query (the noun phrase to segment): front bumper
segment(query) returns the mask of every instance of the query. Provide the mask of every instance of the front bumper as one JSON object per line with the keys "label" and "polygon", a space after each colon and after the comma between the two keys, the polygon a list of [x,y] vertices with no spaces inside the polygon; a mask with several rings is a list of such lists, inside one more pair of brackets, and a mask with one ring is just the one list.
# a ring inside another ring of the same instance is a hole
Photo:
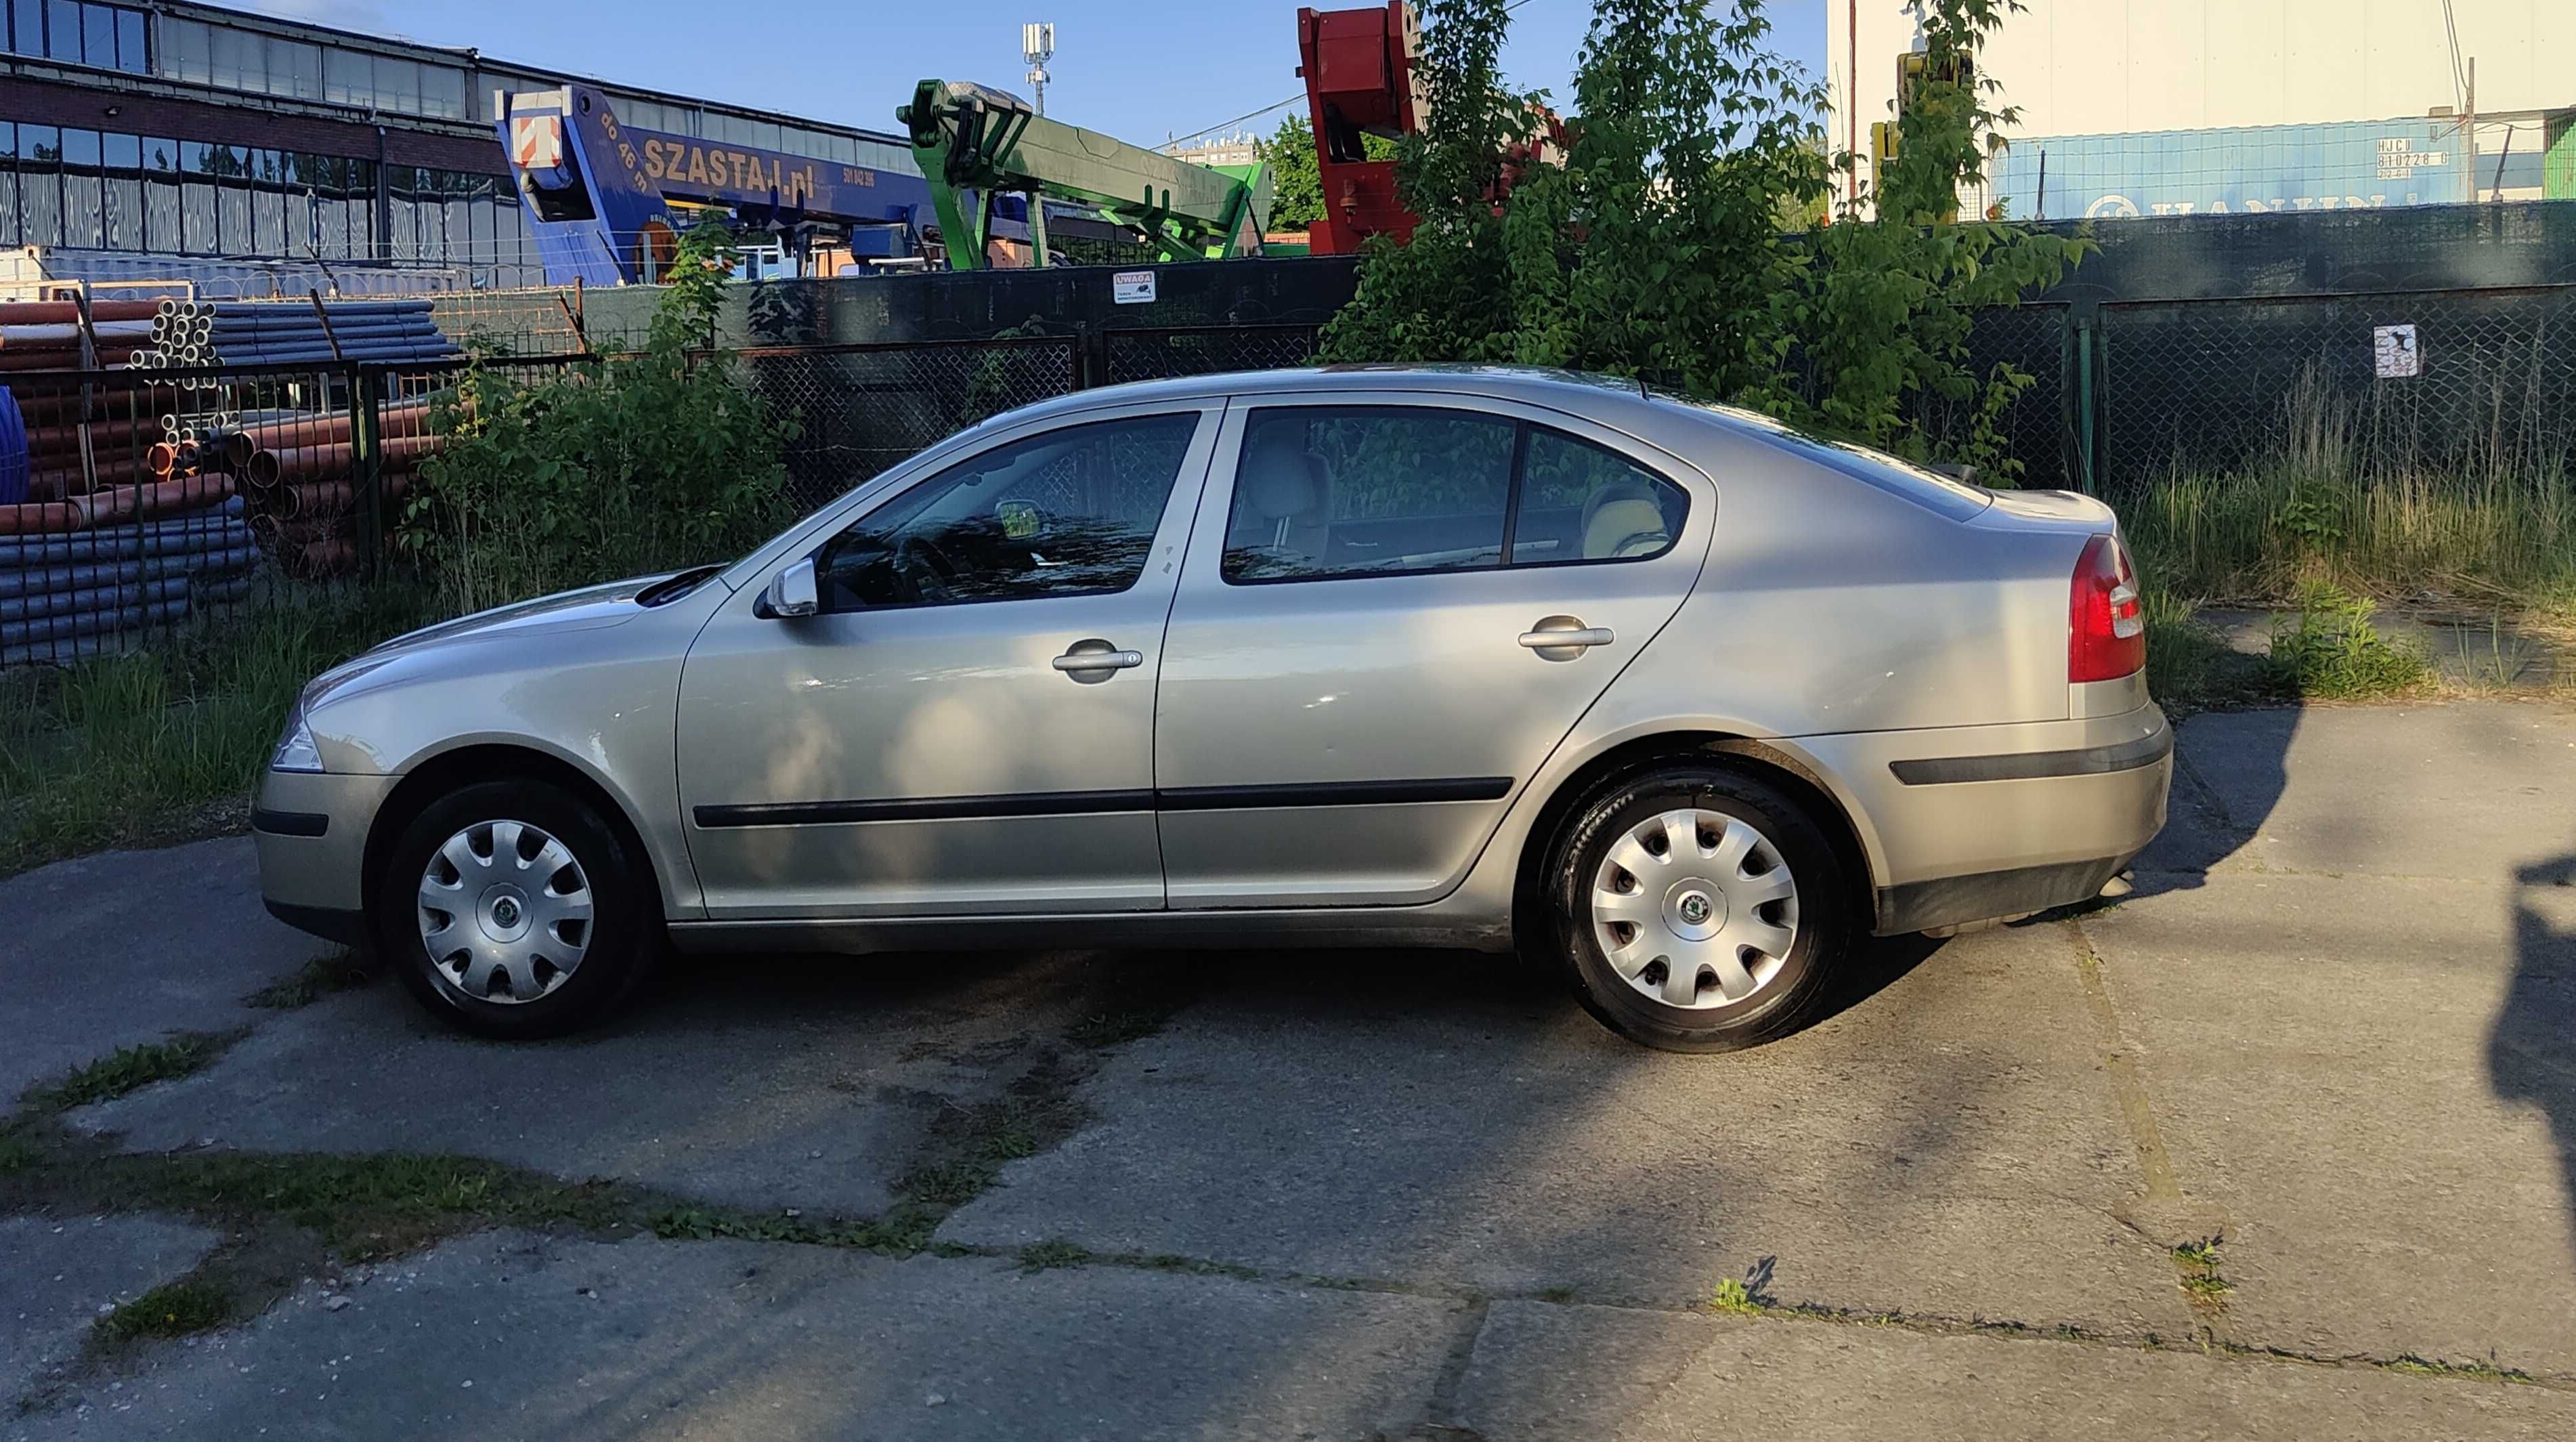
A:
{"label": "front bumper", "polygon": [[296,928],[336,941],[357,944],[364,940],[364,873],[367,842],[377,812],[400,777],[269,771],[265,773],[251,815],[264,903],[271,913]]}
{"label": "front bumper", "polygon": [[2032,724],[1802,738],[1801,744],[1848,787],[1876,833],[1876,932],[1898,934],[2028,913],[2091,898],[2153,840],[2164,824],[2172,769],[2172,734],[2161,711],[2150,703],[2116,716]]}

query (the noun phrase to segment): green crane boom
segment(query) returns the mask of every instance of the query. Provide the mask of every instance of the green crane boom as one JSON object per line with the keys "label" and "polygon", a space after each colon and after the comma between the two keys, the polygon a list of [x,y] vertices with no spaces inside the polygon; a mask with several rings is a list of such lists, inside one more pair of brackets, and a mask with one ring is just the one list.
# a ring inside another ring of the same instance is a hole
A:
{"label": "green crane boom", "polygon": [[1272,184],[1266,165],[1211,167],[1186,162],[1038,115],[1016,96],[977,84],[925,79],[896,117],[907,127],[921,172],[928,182],[952,269],[985,267],[994,195],[1010,191],[1029,194],[1038,265],[1045,263],[1042,200],[1053,198],[1096,207],[1114,224],[1138,230],[1169,261],[1259,254]]}

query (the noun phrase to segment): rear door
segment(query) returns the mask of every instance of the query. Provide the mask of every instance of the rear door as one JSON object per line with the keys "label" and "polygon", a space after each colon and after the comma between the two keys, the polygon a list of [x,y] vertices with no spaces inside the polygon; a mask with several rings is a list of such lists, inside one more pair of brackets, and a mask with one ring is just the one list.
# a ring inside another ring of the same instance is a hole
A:
{"label": "rear door", "polygon": [[1486,398],[1358,392],[1237,401],[1227,414],[1165,637],[1155,740],[1157,803],[1170,906],[1174,909],[1420,903],[1457,886],[1512,799],[1589,705],[1680,607],[1709,548],[1716,497],[1706,477],[1634,440],[1553,410],[1510,408]]}

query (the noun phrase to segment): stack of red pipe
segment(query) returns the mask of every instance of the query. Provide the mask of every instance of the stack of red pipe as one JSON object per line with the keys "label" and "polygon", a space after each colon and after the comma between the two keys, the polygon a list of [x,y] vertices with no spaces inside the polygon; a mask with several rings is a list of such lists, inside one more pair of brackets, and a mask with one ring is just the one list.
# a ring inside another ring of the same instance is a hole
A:
{"label": "stack of red pipe", "polygon": [[[257,525],[294,569],[310,574],[334,574],[351,569],[359,558],[349,523],[357,514],[353,420],[348,412],[332,412],[298,420],[249,425],[229,436],[204,464],[224,466],[239,480]],[[437,451],[443,438],[431,434],[431,401],[389,403],[379,411],[379,497],[388,527],[394,518],[394,505],[407,493],[421,460]]]}
{"label": "stack of red pipe", "polygon": [[[71,301],[0,301],[0,371],[71,369],[83,365],[79,306]],[[159,301],[92,301],[89,310],[98,367],[122,366],[129,363],[134,352],[148,345]]]}

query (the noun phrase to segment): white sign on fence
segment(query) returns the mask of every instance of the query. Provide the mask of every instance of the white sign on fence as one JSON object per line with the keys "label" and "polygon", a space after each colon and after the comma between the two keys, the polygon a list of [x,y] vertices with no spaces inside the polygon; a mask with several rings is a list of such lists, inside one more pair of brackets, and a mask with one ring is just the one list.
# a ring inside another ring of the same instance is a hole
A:
{"label": "white sign on fence", "polygon": [[1113,274],[1113,301],[1117,304],[1153,303],[1157,298],[1156,273],[1151,270],[1117,272]]}
{"label": "white sign on fence", "polygon": [[2416,326],[2410,323],[2375,327],[2373,332],[2376,373],[2379,378],[2409,378],[2419,376],[2421,369],[2421,359]]}

